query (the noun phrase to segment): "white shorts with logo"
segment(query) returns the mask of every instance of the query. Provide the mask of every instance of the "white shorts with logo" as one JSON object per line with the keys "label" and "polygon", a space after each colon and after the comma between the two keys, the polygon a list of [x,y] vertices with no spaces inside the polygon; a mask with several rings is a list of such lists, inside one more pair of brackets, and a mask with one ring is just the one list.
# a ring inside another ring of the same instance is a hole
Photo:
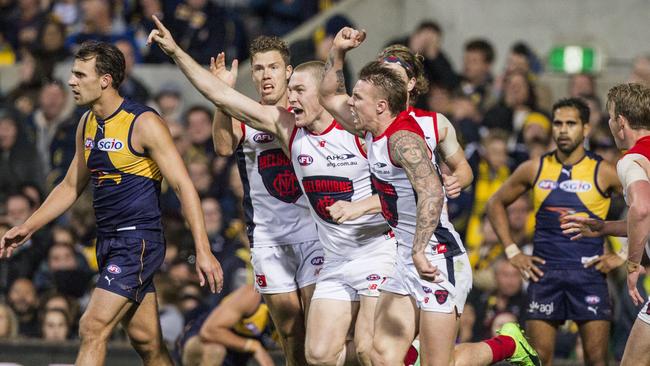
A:
{"label": "white shorts with logo", "polygon": [[251,260],[255,276],[255,287],[261,294],[275,294],[292,292],[315,283],[324,262],[323,248],[319,240],[301,243],[272,246],[256,247],[251,248]]}
{"label": "white shorts with logo", "polygon": [[441,272],[442,282],[436,283],[426,281],[420,278],[412,260],[411,249],[402,245],[398,245],[394,275],[389,277],[385,283],[380,286],[380,290],[413,297],[420,310],[445,313],[452,313],[455,307],[459,313],[462,313],[467,296],[472,286],[472,275],[470,263],[467,254],[463,253],[452,257],[440,257],[435,260],[433,255],[428,253],[426,255],[429,260]]}
{"label": "white shorts with logo", "polygon": [[389,238],[376,248],[358,258],[350,260],[327,260],[318,279],[312,299],[329,299],[347,301],[359,301],[359,296],[379,297],[379,285],[390,275],[394,267],[396,248],[396,242],[394,238]]}

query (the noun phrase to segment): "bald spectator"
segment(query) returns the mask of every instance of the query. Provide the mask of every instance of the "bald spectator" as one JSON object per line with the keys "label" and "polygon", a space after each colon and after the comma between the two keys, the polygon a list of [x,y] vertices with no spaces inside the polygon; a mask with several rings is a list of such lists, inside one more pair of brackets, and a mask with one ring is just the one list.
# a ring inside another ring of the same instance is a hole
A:
{"label": "bald spectator", "polygon": [[8,303],[17,316],[19,324],[19,334],[28,337],[36,337],[40,334],[37,314],[38,300],[35,288],[31,280],[24,278],[20,278],[13,282],[10,288],[8,296]]}

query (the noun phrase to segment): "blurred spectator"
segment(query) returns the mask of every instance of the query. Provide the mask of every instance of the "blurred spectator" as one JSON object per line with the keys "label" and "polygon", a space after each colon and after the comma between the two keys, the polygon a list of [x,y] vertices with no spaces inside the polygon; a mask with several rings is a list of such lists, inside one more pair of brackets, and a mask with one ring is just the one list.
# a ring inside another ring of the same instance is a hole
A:
{"label": "blurred spectator", "polygon": [[541,109],[550,110],[552,106],[552,94],[550,88],[545,84],[541,83],[538,77],[542,74],[543,70],[542,63],[533,50],[525,42],[519,41],[512,45],[506,60],[506,64],[504,74],[500,76],[496,83],[496,88],[500,95],[503,91],[503,80],[507,74],[514,72],[521,72],[527,75],[529,79],[533,82],[537,99],[537,103]]}
{"label": "blurred spectator", "polygon": [[214,56],[218,51],[226,49],[226,25],[228,20],[225,15],[214,3],[207,0],[184,0],[177,4],[171,20],[166,23],[177,43],[200,64],[207,65],[210,61],[210,57]]}
{"label": "blurred spectator", "polygon": [[59,309],[54,308],[45,310],[42,318],[41,331],[42,337],[44,341],[58,342],[65,341],[68,337],[70,331],[68,314],[64,311]]}
{"label": "blurred spectator", "polygon": [[28,182],[42,182],[42,177],[41,173],[43,170],[35,148],[32,144],[27,143],[26,137],[19,129],[19,125],[16,117],[4,110],[0,110],[0,199],[4,200],[8,192],[14,191],[22,184]]}
{"label": "blurred spectator", "polygon": [[569,79],[569,88],[568,92],[570,97],[579,97],[585,95],[597,95],[596,79],[595,79],[594,75],[582,73],[578,73],[576,74],[572,74]]}
{"label": "blurred spectator", "polygon": [[39,291],[54,289],[63,294],[75,297],[81,297],[86,292],[91,275],[87,265],[82,254],[76,252],[73,246],[64,242],[54,242],[48,251],[47,260],[43,262],[34,279],[35,285]]}
{"label": "blurred spectator", "polygon": [[154,104],[150,105],[159,112],[160,116],[168,122],[168,124],[173,121],[180,121],[181,119],[183,107],[183,100],[180,86],[175,83],[170,81],[163,84],[154,98]]}
{"label": "blurred spectator", "polygon": [[[129,23],[134,31],[136,42],[139,49],[139,53],[143,55],[143,61],[146,63],[169,63],[173,61],[158,47],[151,47],[146,45],[147,38],[151,30],[156,28],[151,16],[155,15],[164,22],[167,13],[174,9],[169,9],[169,11],[164,12],[162,0],[138,0],[134,5],[134,7],[129,15]],[[164,1],[169,4],[172,4],[168,7],[175,6],[177,2]]]}
{"label": "blurred spectator", "polygon": [[19,70],[19,82],[7,95],[7,100],[12,108],[18,112],[18,117],[22,119],[27,117],[32,114],[36,106],[40,89],[43,84],[50,76],[45,74],[45,69],[39,66],[39,61],[30,50],[22,49],[19,52],[21,59]]}
{"label": "blurred spectator", "polygon": [[635,58],[632,71],[628,78],[628,82],[638,83],[650,87],[650,55],[642,55]]}
{"label": "blurred spectator", "polygon": [[[419,24],[417,28],[406,38],[394,40],[391,44],[398,43],[407,46],[415,53],[420,55],[424,58],[423,62],[425,75],[430,84],[434,84],[446,89],[453,89],[457,87],[459,83],[459,79],[447,57],[441,49],[442,41],[442,29],[438,23],[430,20],[425,20]],[[442,113],[439,109],[431,109]]]}
{"label": "blurred spectator", "polygon": [[80,313],[79,303],[72,298],[57,292],[52,292],[42,296],[42,302],[41,311],[42,313],[46,311],[56,309],[65,312],[68,318],[70,331],[67,337],[74,338],[77,333]]}
{"label": "blurred spectator", "polygon": [[125,73],[123,81],[119,88],[119,92],[122,97],[144,104],[145,104],[149,101],[150,95],[148,88],[138,79],[133,74],[133,69],[135,62],[135,57],[133,44],[127,40],[122,39],[115,42],[115,46],[123,53],[125,60]]}
{"label": "blurred spectator", "polygon": [[[450,115],[455,124],[460,136],[460,140],[463,144],[465,146],[472,143],[480,143],[480,127],[482,120],[482,116],[476,104],[472,101],[471,97],[461,94],[453,97],[452,102],[452,112]],[[430,90],[435,90],[433,86]]]}
{"label": "blurred spectator", "polygon": [[203,301],[202,291],[197,282],[186,282],[182,287],[180,291],[180,297],[179,308],[183,314],[185,319],[185,324],[201,314],[207,309]]}
{"label": "blurred spectator", "polygon": [[52,76],[57,63],[64,61],[71,57],[71,53],[65,48],[66,30],[65,25],[55,18],[49,18],[39,30],[38,39],[34,53],[39,62],[39,67],[43,69],[43,73],[48,76]]}
{"label": "blurred spectator", "polygon": [[76,132],[81,116],[78,115],[78,110],[75,110],[72,115],[59,124],[53,135],[49,147],[48,145],[50,159],[48,162],[50,169],[46,178],[46,191],[50,191],[55,186],[62,181],[74,157],[76,142]]}
{"label": "blurred spectator", "polygon": [[208,196],[212,195],[213,178],[210,172],[208,162],[204,159],[196,158],[188,163],[187,167],[189,175],[197,191],[200,196]]}
{"label": "blurred spectator", "polygon": [[288,33],[306,20],[318,13],[318,0],[250,0],[249,6],[258,14],[263,18],[263,29],[262,34],[273,36],[282,36]]}
{"label": "blurred spectator", "polygon": [[[0,66],[7,66],[15,64],[17,55],[14,51],[13,47],[11,45],[8,41],[3,32],[0,29]],[[2,11],[0,9],[0,14]],[[0,23],[2,23],[1,19]]]}
{"label": "blurred spectator", "polygon": [[0,302],[0,340],[9,340],[16,339],[18,335],[18,326],[19,328],[18,320],[13,310],[6,304]]}
{"label": "blurred spectator", "polygon": [[[308,61],[318,60],[326,62],[329,52],[336,34],[344,27],[350,27],[354,28],[354,25],[348,18],[341,14],[335,14],[326,21],[325,25],[317,28],[312,35],[304,39],[301,39],[291,44],[290,47],[291,63],[294,67]],[[351,92],[352,88],[353,76],[350,70],[349,63],[345,61],[343,71],[347,90]]]}
{"label": "blurred spectator", "polygon": [[34,286],[31,280],[24,278],[20,278],[13,282],[9,291],[8,298],[8,303],[16,314],[19,324],[19,334],[28,337],[37,337],[40,333],[37,312],[38,304],[38,300]]}
{"label": "blurred spectator", "polygon": [[[80,2],[82,13],[82,17],[80,29],[76,32],[71,34],[66,41],[66,46],[74,53],[77,47],[87,40],[94,40],[113,43],[119,40],[126,40],[135,46],[135,38],[132,30],[125,28],[122,20],[118,17],[114,17],[113,8],[119,3],[99,0],[81,0]],[[136,59],[140,60],[140,55],[136,54]]]}
{"label": "blurred spectator", "polygon": [[466,306],[472,308],[476,316],[476,321],[473,326],[473,341],[490,338],[493,334],[494,324],[500,314],[507,313],[514,315],[517,322],[523,324],[527,302],[526,296],[523,290],[523,281],[519,272],[509,261],[504,258],[500,258],[493,265],[495,284],[494,290],[483,292],[474,288],[470,293]]}
{"label": "blurred spectator", "polygon": [[509,143],[509,150],[514,150],[515,144],[522,141],[521,132],[528,116],[533,112],[540,112],[538,107],[533,83],[524,73],[516,71],[506,75],[504,82],[504,93],[498,104],[491,108],[485,115],[483,122],[483,126],[489,129],[499,128],[506,131],[510,134]]}
{"label": "blurred spectator", "polygon": [[463,57],[463,69],[459,88],[459,92],[470,97],[473,102],[478,106],[480,111],[483,113],[494,104],[492,66],[495,56],[494,48],[486,39],[474,39],[466,42]]}
{"label": "blurred spectator", "polygon": [[45,18],[45,14],[42,12],[41,5],[39,0],[18,0],[19,15],[12,27],[12,32],[7,33],[15,35],[14,46],[16,49],[27,48],[33,48],[37,42],[39,30],[44,22]]}
{"label": "blurred spectator", "polygon": [[52,168],[50,152],[50,147],[57,131],[62,124],[67,123],[74,123],[71,120],[72,106],[69,102],[68,96],[66,88],[60,80],[52,80],[43,85],[39,94],[38,107],[26,122],[30,141],[35,145],[41,161],[41,165],[43,169],[42,175],[46,176]]}
{"label": "blurred spectator", "polygon": [[490,131],[482,140],[479,146],[469,146],[466,150],[466,154],[469,154],[468,162],[472,168],[475,178],[468,193],[472,195],[471,213],[469,218],[465,240],[465,244],[468,250],[473,250],[479,246],[482,240],[481,227],[481,222],[485,210],[485,206],[488,200],[500,187],[510,174],[511,170],[509,166],[507,147],[508,134],[504,131],[496,129]]}
{"label": "blurred spectator", "polygon": [[184,118],[184,122],[191,145],[191,150],[188,154],[191,159],[198,155],[209,159],[214,156],[214,148],[212,138],[212,111],[206,107],[198,105],[196,105],[189,108],[185,113]]}
{"label": "blurred spectator", "polygon": [[159,315],[163,339],[167,345],[168,349],[173,349],[174,343],[181,334],[184,326],[184,318],[177,306],[178,300],[178,287],[169,279],[168,275],[161,273],[157,273],[154,279],[159,310]]}
{"label": "blurred spectator", "polygon": [[79,20],[79,15],[78,0],[55,0],[52,6],[51,15],[56,19],[62,23],[67,27],[70,27],[74,24]]}

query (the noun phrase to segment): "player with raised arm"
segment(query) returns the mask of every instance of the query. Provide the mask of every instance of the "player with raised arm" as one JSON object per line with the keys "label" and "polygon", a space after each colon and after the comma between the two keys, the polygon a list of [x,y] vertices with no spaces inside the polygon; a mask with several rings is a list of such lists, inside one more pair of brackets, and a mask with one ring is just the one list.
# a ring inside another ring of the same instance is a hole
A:
{"label": "player with raised arm", "polygon": [[[213,78],[176,45],[160,23],[158,31],[163,35],[154,34],[153,38],[175,61],[195,86],[224,112],[243,121],[252,128],[270,133],[290,158],[309,203],[325,253],[325,263],[318,280],[308,318],[306,349],[307,361],[311,364],[338,364],[356,355],[346,348],[346,341],[351,325],[355,324],[355,351],[363,364],[370,364],[369,354],[371,350],[373,319],[379,284],[392,268],[395,242],[388,226],[379,214],[362,215],[366,212],[348,210],[341,203],[362,202],[361,207],[372,207],[379,198],[372,195],[369,168],[362,142],[357,136],[348,133],[319,105],[317,91],[325,66],[319,62],[308,62],[297,67],[289,84],[289,102],[292,113],[283,108],[261,105],[230,88],[217,78]],[[229,79],[220,54],[215,67],[224,79]]]}
{"label": "player with raised arm", "polygon": [[[604,365],[607,361],[607,344],[611,314],[609,295],[605,273],[623,263],[615,253],[604,254],[604,244],[602,238],[585,238],[572,242],[568,236],[562,234],[560,218],[570,213],[586,217],[604,219],[609,211],[611,190],[620,190],[620,183],[613,167],[597,155],[585,150],[583,141],[590,131],[588,106],[579,98],[569,98],[557,101],[553,106],[552,137],[558,149],[544,155],[540,158],[523,162],[490,199],[486,211],[510,262],[517,268],[525,279],[532,280],[528,288],[527,331],[534,346],[539,353],[543,364],[552,364],[557,327],[567,320],[574,320],[579,326],[585,356],[589,364]],[[513,241],[510,233],[506,207],[528,191],[532,190],[536,214],[533,256],[525,255]]]}
{"label": "player with raised arm", "polygon": [[79,325],[81,343],[76,365],[103,365],[106,353],[106,344],[115,326],[120,321],[126,330],[132,344],[146,365],[173,365],[162,339],[153,276],[163,262],[165,249],[159,205],[160,184],[164,176],[178,196],[191,229],[196,249],[196,269],[202,285],[207,281],[212,291],[220,291],[223,281],[221,267],[210,251],[199,199],[191,181],[163,120],[150,108],[122,98],[118,93],[118,88],[124,77],[125,62],[122,54],[114,45],[98,42],[86,42],[76,52],[69,82],[77,105],[88,106],[90,110],[83,115],[77,127],[75,156],[63,181],[55,187],[41,207],[23,224],[8,231],[0,241],[0,258],[4,255],[9,256],[35,232],[62,214],[76,201],[88,182],[92,180],[97,229],[97,259],[99,267],[99,280]]}

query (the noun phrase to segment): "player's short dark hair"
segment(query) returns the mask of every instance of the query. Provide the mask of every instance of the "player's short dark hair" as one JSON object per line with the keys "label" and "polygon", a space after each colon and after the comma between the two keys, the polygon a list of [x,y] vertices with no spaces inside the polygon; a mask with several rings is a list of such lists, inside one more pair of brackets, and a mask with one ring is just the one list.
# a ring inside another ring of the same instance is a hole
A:
{"label": "player's short dark hair", "polygon": [[373,61],[364,66],[360,72],[359,79],[368,82],[377,88],[381,97],[385,98],[388,104],[389,109],[395,116],[406,109],[407,93],[407,88],[406,84],[396,72],[389,68],[383,65],[383,62]]}
{"label": "player's short dark hair", "polygon": [[590,111],[588,106],[584,100],[581,98],[570,97],[572,98],[564,98],[557,101],[552,107],[552,115],[554,115],[557,110],[561,108],[574,108],[578,111],[582,124],[589,123],[590,117]]}
{"label": "player's short dark hair", "polygon": [[609,90],[606,104],[608,112],[613,103],[615,116],[621,115],[627,119],[632,129],[645,129],[650,130],[650,89],[640,84],[634,83],[629,83],[625,84],[620,84],[615,86]]}
{"label": "player's short dark hair", "polygon": [[118,48],[110,43],[94,41],[83,42],[73,58],[85,61],[95,58],[96,62],[95,69],[97,74],[101,76],[107,74],[111,75],[112,79],[112,87],[117,90],[124,79],[125,75],[125,61],[124,56]]}
{"label": "player's short dark hair", "polygon": [[285,66],[290,65],[290,52],[287,43],[280,38],[275,36],[267,36],[263,35],[254,39],[251,43],[249,47],[249,53],[251,57],[251,64],[254,54],[272,51],[278,51],[285,62]]}
{"label": "player's short dark hair", "polygon": [[473,51],[482,53],[484,61],[489,64],[493,63],[495,56],[495,52],[493,47],[490,42],[485,39],[479,38],[468,41],[465,45],[465,52],[471,52]]}

